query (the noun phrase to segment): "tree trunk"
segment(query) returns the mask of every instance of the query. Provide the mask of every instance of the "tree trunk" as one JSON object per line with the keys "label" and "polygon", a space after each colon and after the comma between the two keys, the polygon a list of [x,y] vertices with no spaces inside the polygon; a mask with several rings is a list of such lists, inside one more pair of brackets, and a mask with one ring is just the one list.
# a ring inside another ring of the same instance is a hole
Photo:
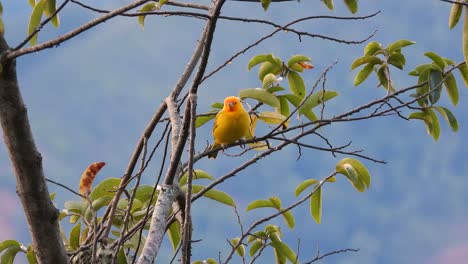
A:
{"label": "tree trunk", "polygon": [[[28,223],[29,229],[32,237],[32,241],[39,263],[53,263],[55,264],[68,263],[68,259],[60,236],[60,232],[58,222],[58,211],[51,202],[46,184],[42,166],[42,158],[35,145],[27,115],[27,109],[23,102],[18,85],[14,60],[2,62],[3,71],[0,74],[0,120],[4,136],[4,140],[7,147],[12,165],[17,181],[17,192],[21,200]],[[0,35],[0,54],[4,54],[9,48],[3,36]]]}

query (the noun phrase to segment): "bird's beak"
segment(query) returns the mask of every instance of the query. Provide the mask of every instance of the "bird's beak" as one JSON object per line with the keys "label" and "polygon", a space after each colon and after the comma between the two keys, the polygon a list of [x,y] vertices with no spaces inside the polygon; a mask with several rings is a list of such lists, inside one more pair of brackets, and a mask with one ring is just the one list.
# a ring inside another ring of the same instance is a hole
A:
{"label": "bird's beak", "polygon": [[230,110],[233,110],[233,108],[235,105],[235,103],[233,102],[228,102],[227,104]]}

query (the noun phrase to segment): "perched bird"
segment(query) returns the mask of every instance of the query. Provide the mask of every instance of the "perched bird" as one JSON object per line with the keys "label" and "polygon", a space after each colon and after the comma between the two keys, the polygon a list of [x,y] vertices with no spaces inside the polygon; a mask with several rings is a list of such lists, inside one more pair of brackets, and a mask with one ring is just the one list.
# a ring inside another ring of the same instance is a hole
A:
{"label": "perched bird", "polygon": [[[248,138],[252,137],[250,133],[250,126],[251,120],[249,115],[242,105],[238,97],[230,96],[224,99],[224,105],[223,109],[219,111],[215,118],[212,132],[214,139],[214,144],[209,148],[212,149],[221,146],[233,143],[238,140],[244,137]],[[208,155],[209,158],[217,158],[217,151]]]}

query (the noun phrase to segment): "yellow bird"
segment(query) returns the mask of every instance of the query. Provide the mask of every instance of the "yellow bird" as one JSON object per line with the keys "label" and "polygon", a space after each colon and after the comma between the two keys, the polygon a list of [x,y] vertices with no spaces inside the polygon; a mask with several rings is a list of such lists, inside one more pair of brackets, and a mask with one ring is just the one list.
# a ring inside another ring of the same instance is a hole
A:
{"label": "yellow bird", "polygon": [[[224,99],[224,105],[223,109],[219,111],[215,118],[212,132],[214,139],[214,144],[209,148],[212,149],[221,146],[233,143],[240,139],[244,137],[251,138],[250,127],[251,120],[249,115],[242,105],[238,97],[230,96]],[[208,155],[209,158],[217,158],[217,151]]]}

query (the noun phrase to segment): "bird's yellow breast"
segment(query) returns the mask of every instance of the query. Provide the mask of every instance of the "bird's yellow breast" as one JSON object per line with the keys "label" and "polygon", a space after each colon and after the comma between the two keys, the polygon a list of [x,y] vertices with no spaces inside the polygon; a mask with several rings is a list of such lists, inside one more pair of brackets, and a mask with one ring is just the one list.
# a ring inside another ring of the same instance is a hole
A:
{"label": "bird's yellow breast", "polygon": [[247,112],[243,109],[237,111],[221,111],[217,116],[215,122],[215,126],[213,130],[213,136],[215,140],[215,143],[223,145],[233,143],[238,140],[248,135],[249,131],[250,122],[250,118]]}

